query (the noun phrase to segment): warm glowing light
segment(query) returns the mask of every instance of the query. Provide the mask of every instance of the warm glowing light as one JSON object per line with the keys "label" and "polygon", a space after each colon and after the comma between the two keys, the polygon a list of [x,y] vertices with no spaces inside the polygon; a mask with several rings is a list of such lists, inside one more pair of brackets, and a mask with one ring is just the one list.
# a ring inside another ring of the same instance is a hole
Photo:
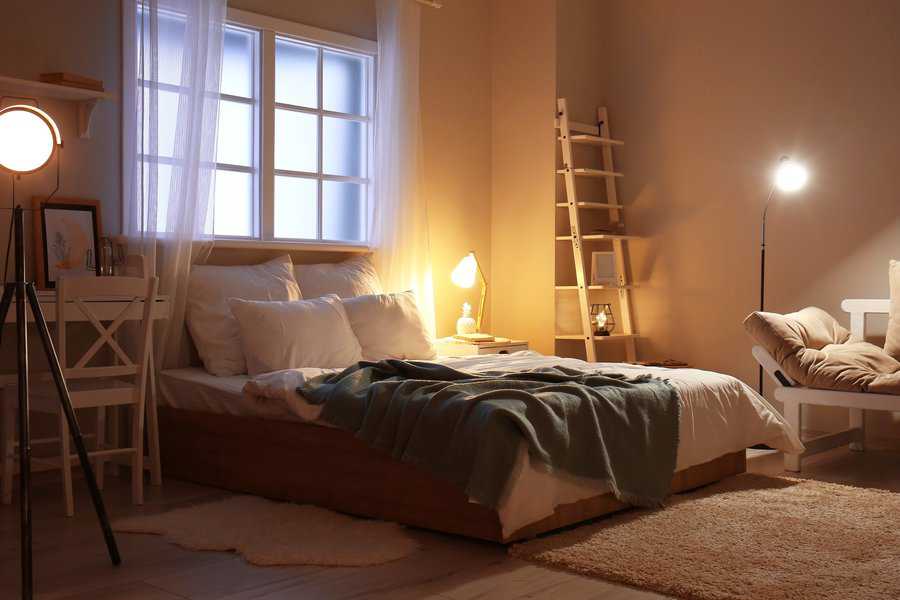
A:
{"label": "warm glowing light", "polygon": [[781,160],[775,172],[775,184],[777,188],[783,192],[788,193],[796,192],[804,187],[808,180],[808,171],[804,166],[790,159],[786,158]]}
{"label": "warm glowing light", "polygon": [[476,281],[478,270],[478,265],[474,253],[470,251],[458,264],[451,273],[451,280],[457,286],[463,288],[470,288],[474,286]]}
{"label": "warm glowing light", "polygon": [[27,173],[35,171],[46,165],[52,156],[56,146],[61,145],[61,139],[58,127],[48,114],[36,107],[27,105],[14,105],[0,111],[0,167],[15,173]]}

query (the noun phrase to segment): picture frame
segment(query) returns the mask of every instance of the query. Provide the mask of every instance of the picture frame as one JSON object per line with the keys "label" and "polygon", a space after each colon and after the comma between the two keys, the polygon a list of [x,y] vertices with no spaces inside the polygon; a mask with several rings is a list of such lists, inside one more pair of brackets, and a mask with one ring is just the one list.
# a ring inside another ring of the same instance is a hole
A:
{"label": "picture frame", "polygon": [[591,252],[591,274],[590,285],[614,286],[618,285],[618,272],[616,265],[614,253],[610,252]]}
{"label": "picture frame", "polygon": [[99,200],[68,198],[34,198],[33,200],[34,218],[35,280],[39,289],[54,289],[56,281],[62,272],[100,276],[100,255],[101,217]]}

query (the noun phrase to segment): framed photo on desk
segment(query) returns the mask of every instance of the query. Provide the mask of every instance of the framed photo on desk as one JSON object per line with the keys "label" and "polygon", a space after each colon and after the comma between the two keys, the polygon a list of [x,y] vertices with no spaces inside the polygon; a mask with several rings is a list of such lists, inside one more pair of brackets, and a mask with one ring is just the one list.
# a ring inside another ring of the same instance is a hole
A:
{"label": "framed photo on desk", "polygon": [[43,198],[34,198],[34,238],[36,277],[37,286],[42,289],[53,289],[60,274],[67,273],[82,275],[93,274],[100,275],[100,256],[98,250],[101,231],[100,208],[98,201],[86,199],[52,198],[48,201]]}

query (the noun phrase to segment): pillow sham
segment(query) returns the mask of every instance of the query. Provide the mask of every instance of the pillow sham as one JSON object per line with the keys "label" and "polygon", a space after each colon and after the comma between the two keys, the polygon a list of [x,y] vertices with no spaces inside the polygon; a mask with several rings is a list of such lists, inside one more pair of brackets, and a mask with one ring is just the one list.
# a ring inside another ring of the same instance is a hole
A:
{"label": "pillow sham", "polygon": [[317,299],[294,301],[255,301],[233,298],[227,301],[239,326],[241,342],[247,361],[248,374],[253,375],[284,369],[308,367],[333,368],[343,368],[362,360],[360,344],[353,332],[343,305],[337,295],[328,295]]}
{"label": "pillow sham", "polygon": [[335,294],[342,298],[348,298],[371,294],[381,294],[383,289],[378,275],[368,256],[357,256],[339,263],[327,263],[307,265],[294,265],[294,274],[304,298],[312,298],[324,296],[328,294]]}
{"label": "pillow sham", "polygon": [[343,300],[351,326],[362,348],[363,359],[375,361],[391,358],[402,359],[432,359],[437,357],[432,337],[426,329],[412,291],[400,293],[365,295]]}
{"label": "pillow sham", "polygon": [[219,376],[239,375],[246,372],[246,361],[241,346],[238,325],[227,303],[229,296],[253,300],[300,300],[302,296],[293,275],[291,258],[286,255],[258,265],[224,266],[196,265],[192,268],[188,288],[186,312],[186,322],[192,339],[205,368],[209,373]]}
{"label": "pillow sham", "polygon": [[895,359],[900,361],[900,261],[891,260],[889,266],[890,306],[890,315],[886,335],[884,348],[885,352]]}

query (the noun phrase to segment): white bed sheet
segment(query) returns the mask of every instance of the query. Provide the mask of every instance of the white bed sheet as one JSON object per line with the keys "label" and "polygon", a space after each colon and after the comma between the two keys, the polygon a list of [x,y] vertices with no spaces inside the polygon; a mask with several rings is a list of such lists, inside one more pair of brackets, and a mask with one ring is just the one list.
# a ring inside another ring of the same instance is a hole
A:
{"label": "white bed sheet", "polygon": [[[767,401],[746,385],[731,376],[694,369],[668,369],[613,363],[588,363],[575,359],[546,356],[528,350],[508,355],[493,355],[442,359],[454,367],[475,372],[492,371],[519,371],[554,365],[622,373],[633,376],[648,374],[667,379],[678,391],[682,409],[680,423],[677,469],[684,469],[760,443],[782,450],[796,452],[804,447],[781,416]],[[324,425],[319,419],[320,407],[309,405],[296,395],[289,401],[249,397],[240,391],[250,378],[246,376],[216,377],[198,368],[165,371],[161,377],[161,403],[180,409],[311,422]],[[498,510],[504,535],[550,515],[558,505],[574,502],[609,491],[605,483],[558,473],[548,473],[532,466],[523,442],[515,472]],[[306,377],[311,377],[330,370],[316,369],[297,369],[281,384],[292,389]]]}

